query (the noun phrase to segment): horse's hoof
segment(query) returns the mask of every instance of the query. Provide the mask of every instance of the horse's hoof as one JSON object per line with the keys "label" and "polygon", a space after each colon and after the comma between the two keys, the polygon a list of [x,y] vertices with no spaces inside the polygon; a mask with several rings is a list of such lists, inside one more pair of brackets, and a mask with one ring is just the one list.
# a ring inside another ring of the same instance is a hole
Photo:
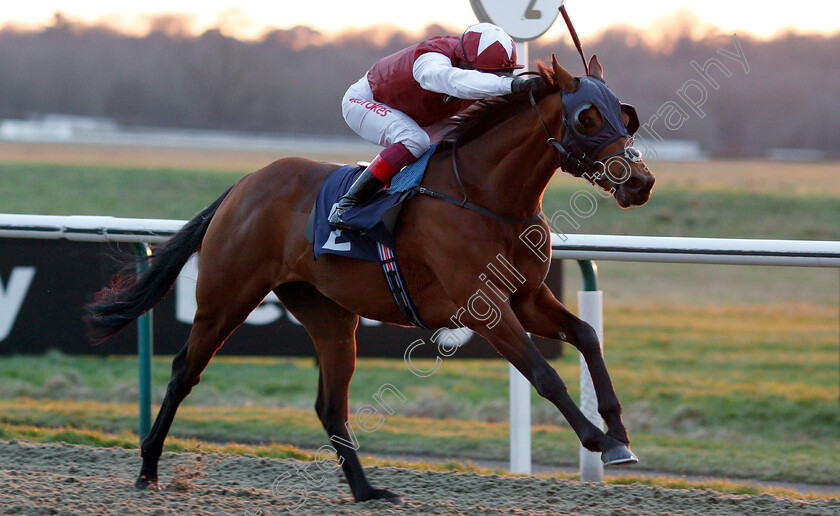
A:
{"label": "horse's hoof", "polygon": [[135,482],[135,488],[138,490],[159,491],[161,489],[159,483],[157,479],[146,478],[140,475]]}
{"label": "horse's hoof", "polygon": [[638,463],[638,458],[631,452],[629,448],[623,445],[619,445],[601,453],[601,459],[605,466],[625,465]]}
{"label": "horse's hoof", "polygon": [[376,489],[371,499],[376,499],[383,500],[395,505],[403,505],[404,503],[403,499],[398,495],[394,493],[387,490],[381,489]]}

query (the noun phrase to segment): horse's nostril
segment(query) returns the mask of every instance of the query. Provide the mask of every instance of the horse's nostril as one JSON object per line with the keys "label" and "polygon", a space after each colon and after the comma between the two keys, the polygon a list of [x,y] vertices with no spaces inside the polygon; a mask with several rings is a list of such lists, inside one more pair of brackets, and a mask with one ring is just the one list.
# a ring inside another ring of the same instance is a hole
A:
{"label": "horse's nostril", "polygon": [[625,187],[629,193],[636,193],[642,190],[645,185],[645,181],[640,178],[632,177],[626,182]]}

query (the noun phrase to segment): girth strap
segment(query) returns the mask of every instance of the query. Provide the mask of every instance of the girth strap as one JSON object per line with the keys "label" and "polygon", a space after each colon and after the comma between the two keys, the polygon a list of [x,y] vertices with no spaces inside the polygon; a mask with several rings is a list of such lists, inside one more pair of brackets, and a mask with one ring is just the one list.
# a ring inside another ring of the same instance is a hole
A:
{"label": "girth strap", "polygon": [[413,325],[420,328],[429,329],[423,322],[405,286],[392,248],[377,242],[377,248],[380,258],[380,262],[388,285],[394,298],[398,308],[406,320]]}

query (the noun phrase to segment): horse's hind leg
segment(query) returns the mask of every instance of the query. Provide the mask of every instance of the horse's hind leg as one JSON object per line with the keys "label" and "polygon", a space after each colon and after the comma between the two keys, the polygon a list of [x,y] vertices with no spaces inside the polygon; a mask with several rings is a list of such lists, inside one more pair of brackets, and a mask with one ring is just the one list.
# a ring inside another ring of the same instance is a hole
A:
{"label": "horse's hind leg", "polygon": [[356,357],[355,332],[359,317],[343,308],[306,283],[291,283],[276,288],[275,292],[283,304],[304,326],[314,342],[318,354],[320,371],[318,391],[315,409],[339,456],[339,460],[355,500],[383,499],[395,504],[402,504],[402,498],[387,490],[373,488],[367,479],[356,452],[359,443],[348,432],[348,400],[349,384],[355,369]]}
{"label": "horse's hind leg", "polygon": [[134,485],[139,489],[158,489],[158,461],[163,449],[163,444],[180,404],[200,380],[200,375],[227,338],[262,300],[269,291],[247,282],[230,282],[241,286],[241,290],[233,292],[220,276],[199,273],[197,289],[198,310],[187,343],[175,357],[172,364],[172,371],[163,402],[149,434],[141,443],[141,454],[143,461],[140,474]]}

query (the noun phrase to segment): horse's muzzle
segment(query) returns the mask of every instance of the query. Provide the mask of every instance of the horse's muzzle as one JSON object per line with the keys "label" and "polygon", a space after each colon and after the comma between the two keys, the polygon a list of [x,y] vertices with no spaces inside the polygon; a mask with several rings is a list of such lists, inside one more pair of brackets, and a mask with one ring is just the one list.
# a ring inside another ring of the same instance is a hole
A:
{"label": "horse's muzzle", "polygon": [[638,174],[633,174],[627,181],[620,185],[616,192],[615,197],[617,202],[620,207],[625,208],[644,205],[649,199],[655,180],[654,176],[648,170],[644,173]]}

